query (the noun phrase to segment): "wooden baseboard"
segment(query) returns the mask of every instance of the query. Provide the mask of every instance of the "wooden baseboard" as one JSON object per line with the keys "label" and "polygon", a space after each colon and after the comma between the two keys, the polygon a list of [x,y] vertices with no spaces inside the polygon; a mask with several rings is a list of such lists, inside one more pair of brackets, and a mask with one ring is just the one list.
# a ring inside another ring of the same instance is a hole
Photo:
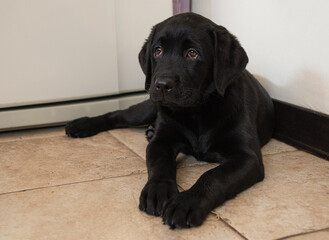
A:
{"label": "wooden baseboard", "polygon": [[274,135],[274,138],[300,149],[311,153],[328,160],[329,158],[329,115],[324,114],[274,99],[276,122],[276,127]]}

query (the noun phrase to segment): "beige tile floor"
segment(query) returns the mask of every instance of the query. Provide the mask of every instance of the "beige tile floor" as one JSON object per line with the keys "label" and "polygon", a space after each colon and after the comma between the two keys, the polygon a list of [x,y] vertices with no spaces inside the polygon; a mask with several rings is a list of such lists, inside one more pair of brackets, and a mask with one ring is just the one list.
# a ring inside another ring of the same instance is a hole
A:
{"label": "beige tile floor", "polygon": [[[314,239],[329,239],[329,162],[289,146],[283,143],[273,140],[263,148],[264,161],[266,172],[265,180],[214,210],[201,227],[187,230],[171,230],[163,224],[160,218],[148,216],[138,210],[139,193],[147,179],[145,164],[145,152],[146,142],[143,129],[124,129],[105,132],[93,137],[84,139],[72,139],[65,136],[63,128],[51,128],[47,129],[23,131],[11,133],[0,133],[0,240],[33,239],[78,239],[135,239],[262,239],[291,239],[295,240]],[[215,165],[198,162],[189,156],[179,155],[178,180],[179,190],[188,189],[203,172]]]}

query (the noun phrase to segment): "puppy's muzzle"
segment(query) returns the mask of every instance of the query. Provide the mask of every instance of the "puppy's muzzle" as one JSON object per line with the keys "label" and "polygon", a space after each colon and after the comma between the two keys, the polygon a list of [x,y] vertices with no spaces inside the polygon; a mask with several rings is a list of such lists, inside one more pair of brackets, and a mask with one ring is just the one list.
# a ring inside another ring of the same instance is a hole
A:
{"label": "puppy's muzzle", "polygon": [[174,78],[166,77],[159,77],[155,82],[155,86],[156,90],[163,93],[164,95],[168,93],[174,89],[176,85],[176,82]]}

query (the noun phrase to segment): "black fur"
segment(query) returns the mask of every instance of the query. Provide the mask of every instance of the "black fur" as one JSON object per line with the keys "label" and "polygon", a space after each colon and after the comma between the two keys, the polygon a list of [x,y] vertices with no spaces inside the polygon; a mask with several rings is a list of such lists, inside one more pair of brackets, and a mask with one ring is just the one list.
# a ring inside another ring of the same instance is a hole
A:
{"label": "black fur", "polygon": [[[139,55],[139,60],[146,77],[145,87],[150,92],[150,99],[127,109],[113,112],[93,118],[81,118],[68,123],[66,127],[66,134],[72,137],[87,137],[105,130],[150,124],[154,124],[154,128],[148,129],[147,135],[150,142],[147,147],[147,155],[148,181],[141,193],[139,208],[149,214],[162,217],[163,221],[172,228],[179,227],[183,228],[201,225],[210,211],[242,191],[263,180],[265,175],[260,148],[268,142],[272,135],[274,124],[273,104],[267,93],[257,81],[245,68],[248,61],[247,55],[234,36],[224,28],[197,14],[187,13],[174,16],[156,25],[144,45]],[[200,161],[217,162],[219,166],[204,173],[190,189],[179,194],[176,183],[176,157],[179,152],[192,155]],[[192,51],[197,52],[197,58]]]}

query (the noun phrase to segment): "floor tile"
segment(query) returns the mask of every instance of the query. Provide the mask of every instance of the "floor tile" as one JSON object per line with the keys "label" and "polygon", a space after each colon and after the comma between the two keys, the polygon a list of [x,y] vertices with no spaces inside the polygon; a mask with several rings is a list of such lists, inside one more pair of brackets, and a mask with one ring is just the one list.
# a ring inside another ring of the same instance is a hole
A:
{"label": "floor tile", "polygon": [[93,137],[80,139],[73,139],[65,136],[57,137],[34,138],[26,140],[3,142],[0,143],[0,164],[1,168],[0,175],[0,193],[9,192],[74,182],[125,175],[137,172],[146,172],[145,161],[116,139],[107,133],[102,133]]}
{"label": "floor tile", "polygon": [[176,160],[177,164],[177,168],[181,168],[193,166],[200,166],[209,164],[207,162],[199,161],[195,158],[192,156],[186,155],[181,153],[179,154],[178,155]]}
{"label": "floor tile", "polygon": [[[109,131],[109,133],[115,137],[120,141],[145,160],[146,158],[146,148],[148,143],[146,139],[145,134],[146,128],[130,128],[128,129],[117,129]],[[187,156],[183,154],[178,154],[177,159],[178,168],[197,165],[204,165],[205,163],[206,162],[201,162],[196,160],[195,158],[191,156]]]}
{"label": "floor tile", "polygon": [[[148,143],[146,139],[145,134],[146,128],[131,128],[127,129],[115,129],[108,132],[117,138],[144,159],[145,159],[145,155],[146,147]],[[263,156],[264,155],[274,154],[286,152],[297,151],[297,149],[291,146],[279,141],[275,139],[271,139],[262,149]],[[189,159],[190,162],[193,159]]]}
{"label": "floor tile", "polygon": [[1,142],[14,141],[23,140],[41,138],[47,137],[64,136],[65,134],[64,126],[60,127],[44,128],[36,129],[26,130],[7,132],[0,132],[0,144]]}
{"label": "floor tile", "polygon": [[290,152],[282,154],[268,155],[264,157],[264,161],[266,173],[265,180],[246,191],[240,194],[234,199],[227,202],[222,206],[216,209],[216,212],[232,226],[249,239],[273,239],[300,233],[313,231],[325,228],[329,226],[329,208],[328,204],[329,194],[329,162],[304,152],[299,151],[297,152]]}
{"label": "floor tile", "polygon": [[329,238],[329,228],[326,229],[323,229],[325,230],[310,233],[304,234],[299,235],[286,238],[283,239],[290,240],[328,240]]}
{"label": "floor tile", "polygon": [[[329,226],[329,207],[328,203],[329,195],[329,162],[304,152],[298,151],[279,154],[269,155],[264,156],[264,160],[266,175],[265,180],[240,194],[236,198],[229,201],[215,210],[225,221],[249,239],[273,239],[300,233],[322,229]],[[196,166],[178,169],[177,174],[177,179],[179,186],[186,190],[190,188],[204,172],[217,166],[216,164],[206,164],[201,166]]]}
{"label": "floor tile", "polygon": [[198,165],[182,168],[177,169],[177,184],[185,190],[188,190],[199,178],[202,174],[211,169],[219,165],[217,164],[210,163],[206,163],[202,165]]}
{"label": "floor tile", "polygon": [[103,180],[56,187],[47,188],[11,194],[0,195],[0,231],[2,239],[34,239],[63,239],[96,240],[109,239],[132,239],[137,240],[152,239],[163,239],[167,240],[174,239],[242,239],[238,234],[221,221],[216,219],[212,213],[201,227],[184,230],[170,230],[167,226],[162,224],[161,218],[149,216],[139,211],[138,206],[139,193],[147,179],[146,174],[137,174],[131,176],[114,178]]}
{"label": "floor tile", "polygon": [[286,152],[297,151],[297,149],[291,146],[279,141],[275,139],[271,139],[262,149],[262,154],[264,155],[275,154],[282,153]]}
{"label": "floor tile", "polygon": [[147,142],[145,134],[146,128],[130,128],[128,129],[117,129],[109,131],[109,133],[123,143],[137,154],[144,159],[146,159],[146,149],[148,142]]}

